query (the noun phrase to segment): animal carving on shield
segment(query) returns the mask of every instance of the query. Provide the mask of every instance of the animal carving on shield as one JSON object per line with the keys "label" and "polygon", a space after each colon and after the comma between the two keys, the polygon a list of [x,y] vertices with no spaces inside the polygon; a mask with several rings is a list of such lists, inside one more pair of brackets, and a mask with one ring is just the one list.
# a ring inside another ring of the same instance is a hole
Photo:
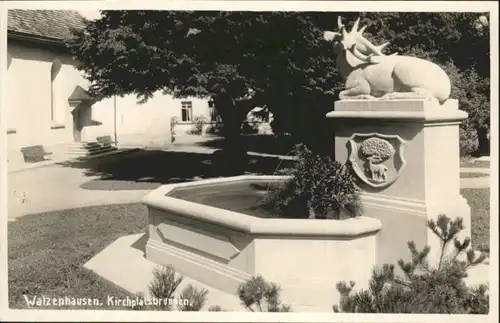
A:
{"label": "animal carving on shield", "polygon": [[345,80],[345,89],[339,93],[339,98],[343,100],[348,99],[380,99],[384,100],[399,99],[417,99],[436,100],[442,105],[448,100],[451,92],[451,83],[449,77],[442,68],[432,62],[415,57],[398,55],[396,53],[389,55],[384,54],[383,50],[389,43],[377,46],[373,44],[362,35],[366,27],[359,28],[359,17],[355,22],[350,32],[347,31],[339,15],[337,23],[340,32],[324,31],[324,39],[333,43],[337,66],[341,75]]}
{"label": "animal carving on shield", "polygon": [[373,133],[371,134],[355,134],[349,139],[350,149],[350,153],[349,160],[357,176],[366,184],[374,188],[383,188],[388,186],[395,182],[401,173],[406,164],[403,154],[405,143],[398,135],[386,135]]}

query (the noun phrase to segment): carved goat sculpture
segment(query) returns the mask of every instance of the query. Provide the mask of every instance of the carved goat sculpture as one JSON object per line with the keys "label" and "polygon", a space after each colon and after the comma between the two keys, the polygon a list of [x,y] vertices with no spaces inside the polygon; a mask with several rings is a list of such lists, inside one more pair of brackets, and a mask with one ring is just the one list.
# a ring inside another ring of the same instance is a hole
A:
{"label": "carved goat sculpture", "polygon": [[339,99],[395,99],[412,98],[435,99],[442,105],[450,96],[451,88],[449,77],[439,66],[429,61],[409,56],[401,56],[396,53],[391,55],[385,55],[382,51],[389,43],[375,46],[362,35],[366,26],[358,30],[359,24],[359,17],[355,22],[351,31],[347,32],[339,15],[338,22],[339,32],[326,31],[323,39],[334,42],[334,49],[337,55],[336,61],[340,74],[345,80],[345,89],[339,93]]}
{"label": "carved goat sculpture", "polygon": [[368,164],[371,175],[372,180],[379,181],[386,181],[387,179],[387,175],[388,167],[382,164],[374,164],[372,158],[368,156],[367,161],[368,159]]}

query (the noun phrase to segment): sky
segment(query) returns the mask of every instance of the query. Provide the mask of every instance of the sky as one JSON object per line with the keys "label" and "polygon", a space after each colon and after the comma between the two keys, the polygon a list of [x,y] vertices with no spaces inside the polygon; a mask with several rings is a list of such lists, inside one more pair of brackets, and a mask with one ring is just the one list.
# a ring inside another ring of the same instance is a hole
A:
{"label": "sky", "polygon": [[78,10],[79,13],[84,17],[91,20],[97,19],[100,15],[99,11],[97,10]]}

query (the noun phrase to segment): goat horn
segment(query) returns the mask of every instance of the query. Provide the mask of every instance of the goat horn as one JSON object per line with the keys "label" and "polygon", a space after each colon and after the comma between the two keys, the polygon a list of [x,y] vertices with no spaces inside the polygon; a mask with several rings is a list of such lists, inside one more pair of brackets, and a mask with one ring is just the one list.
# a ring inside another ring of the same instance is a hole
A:
{"label": "goat horn", "polygon": [[340,29],[344,26],[343,25],[341,16],[338,16],[337,22],[339,30]]}
{"label": "goat horn", "polygon": [[[378,47],[380,46],[376,46],[374,45],[363,36],[362,36],[360,37],[359,37],[358,41],[366,47],[370,52],[379,56],[384,56],[386,55],[382,53],[381,48]],[[382,49],[383,48],[388,45],[384,44],[383,45]]]}
{"label": "goat horn", "polygon": [[373,56],[373,54],[369,55],[368,56],[362,53],[357,49],[355,44],[351,47],[351,51],[354,56],[362,61],[369,62],[371,57]]}
{"label": "goat horn", "polygon": [[347,38],[347,32],[345,26],[342,26],[341,31],[342,38],[345,39]]}
{"label": "goat horn", "polygon": [[381,53],[382,51],[386,46],[390,44],[390,42],[387,42],[382,44],[378,46],[375,47],[380,51]]}
{"label": "goat horn", "polygon": [[367,27],[366,25],[362,27],[361,28],[358,33],[359,33],[361,36]]}
{"label": "goat horn", "polygon": [[337,38],[341,37],[341,34],[337,32],[327,31],[325,31],[323,35],[324,40],[328,41],[332,41]]}
{"label": "goat horn", "polygon": [[357,32],[358,30],[360,20],[359,16],[354,23],[353,28],[352,26],[351,32]]}

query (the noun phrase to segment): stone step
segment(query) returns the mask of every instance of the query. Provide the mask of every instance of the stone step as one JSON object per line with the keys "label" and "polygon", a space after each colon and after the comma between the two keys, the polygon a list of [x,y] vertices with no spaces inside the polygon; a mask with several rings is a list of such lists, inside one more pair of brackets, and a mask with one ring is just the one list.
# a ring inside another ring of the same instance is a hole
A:
{"label": "stone step", "polygon": [[98,142],[75,142],[70,144],[70,147],[93,147],[100,146],[102,145]]}
{"label": "stone step", "polygon": [[99,150],[105,148],[112,147],[114,146],[105,146],[98,145],[94,146],[91,146],[87,147],[81,146],[74,146],[68,147],[67,151],[77,151],[75,152],[82,151],[92,151]]}
{"label": "stone step", "polygon": [[133,153],[137,149],[129,149],[129,151],[125,151],[121,150],[114,148],[116,149],[113,149],[97,153],[83,156],[78,156],[74,155],[71,157],[77,160],[86,160],[91,159],[98,158],[111,155],[120,154],[120,155],[125,154]]}
{"label": "stone step", "polygon": [[116,151],[118,149],[116,148],[111,148],[107,149],[103,149],[90,152],[86,152],[84,151],[80,152],[76,152],[72,151],[73,152],[67,152],[67,155],[70,156],[90,156],[99,154],[112,151]]}
{"label": "stone step", "polygon": [[102,145],[98,143],[87,143],[89,144],[84,144],[77,146],[76,145],[72,147],[79,147],[87,149],[98,148],[96,147],[101,147]]}
{"label": "stone step", "polygon": [[69,148],[66,152],[67,155],[70,155],[74,157],[79,156],[89,156],[96,155],[100,154],[117,150],[117,148],[113,146],[109,145],[104,145],[106,146],[97,145],[99,146],[94,146],[91,148],[77,147],[73,147]]}
{"label": "stone step", "polygon": [[98,142],[74,142],[76,143],[72,143],[67,147],[66,152],[68,152],[71,154],[75,154],[84,155],[84,154],[101,152],[104,150],[108,151],[107,150],[115,148],[115,146],[111,144],[107,143],[103,144]]}

